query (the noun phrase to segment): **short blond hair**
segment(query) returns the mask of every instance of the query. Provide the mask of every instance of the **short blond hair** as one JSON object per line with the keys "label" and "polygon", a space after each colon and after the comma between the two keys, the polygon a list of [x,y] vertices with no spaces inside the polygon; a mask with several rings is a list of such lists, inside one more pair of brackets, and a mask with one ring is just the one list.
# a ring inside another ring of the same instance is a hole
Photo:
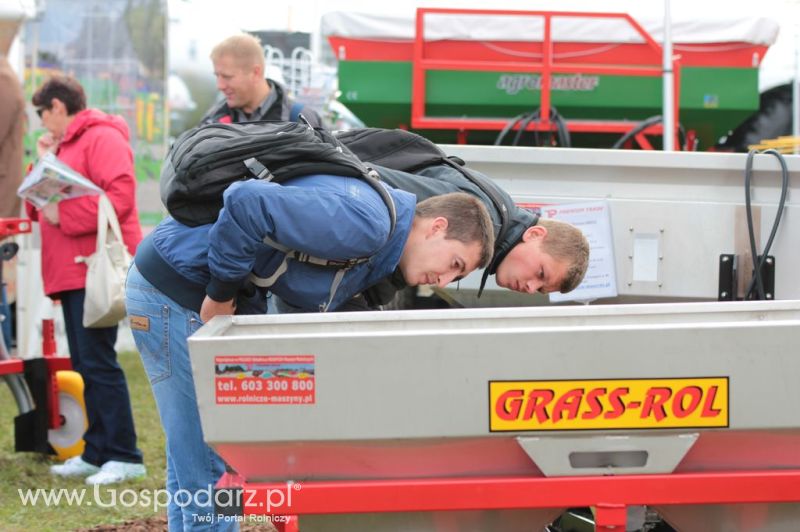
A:
{"label": "short blond hair", "polygon": [[260,66],[263,70],[265,66],[264,51],[260,40],[255,36],[248,34],[238,34],[227,38],[215,46],[212,50],[210,56],[212,62],[216,62],[221,56],[229,56],[233,58],[239,66],[246,68],[254,66]]}
{"label": "short blond hair", "polygon": [[547,253],[557,260],[567,263],[567,272],[559,288],[560,292],[567,293],[575,289],[582,281],[588,268],[590,247],[587,239],[580,229],[569,223],[555,219],[541,218],[537,224],[547,229],[547,235],[544,240],[542,246],[543,251]]}

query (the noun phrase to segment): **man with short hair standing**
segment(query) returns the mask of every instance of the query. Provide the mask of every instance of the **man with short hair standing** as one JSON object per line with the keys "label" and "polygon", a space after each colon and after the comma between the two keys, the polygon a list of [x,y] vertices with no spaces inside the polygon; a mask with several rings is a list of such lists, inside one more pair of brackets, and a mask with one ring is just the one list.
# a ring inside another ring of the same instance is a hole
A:
{"label": "man with short hair standing", "polygon": [[314,127],[322,127],[322,119],[315,110],[297,103],[288,94],[286,87],[276,81],[265,77],[264,51],[259,40],[255,37],[247,34],[230,36],[214,47],[210,56],[214,66],[217,87],[224,96],[224,100],[214,105],[201,120],[200,125],[217,122],[224,123],[237,123],[264,120],[297,121],[300,114]]}

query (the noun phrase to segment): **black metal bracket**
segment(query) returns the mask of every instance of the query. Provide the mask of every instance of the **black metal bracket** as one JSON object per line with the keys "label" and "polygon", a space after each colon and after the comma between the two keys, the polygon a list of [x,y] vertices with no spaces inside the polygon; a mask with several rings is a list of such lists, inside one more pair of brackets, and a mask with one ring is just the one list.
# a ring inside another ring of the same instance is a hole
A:
{"label": "black metal bracket", "polygon": [[[755,300],[759,299],[758,293],[755,288],[748,294],[743,297],[738,297],[738,269],[739,271],[738,257],[733,254],[721,254],[719,258],[718,297],[718,301],[735,301],[744,299],[751,300]],[[774,256],[768,255],[760,271],[765,300],[775,300],[775,268],[776,262]],[[754,272],[752,272],[750,278],[746,281],[749,287]],[[756,264],[760,263],[762,256],[756,257]]]}
{"label": "black metal bracket", "polygon": [[[775,300],[775,266],[776,262],[774,256],[768,255],[765,260],[760,270],[761,279],[764,292],[764,300]],[[754,288],[750,295],[749,300],[756,300],[760,299],[758,291]],[[761,263],[763,255],[757,256],[757,264]]]}
{"label": "black metal bracket", "polygon": [[737,298],[737,284],[738,262],[736,255],[732,254],[721,254],[719,260],[719,264],[718,301],[735,301]]}
{"label": "black metal bracket", "polygon": [[18,415],[14,418],[15,432],[15,452],[37,452],[47,454],[56,454],[48,442],[49,419],[48,408],[48,381],[47,377],[48,371],[47,362],[43,357],[24,360],[24,377],[36,407],[27,413]]}

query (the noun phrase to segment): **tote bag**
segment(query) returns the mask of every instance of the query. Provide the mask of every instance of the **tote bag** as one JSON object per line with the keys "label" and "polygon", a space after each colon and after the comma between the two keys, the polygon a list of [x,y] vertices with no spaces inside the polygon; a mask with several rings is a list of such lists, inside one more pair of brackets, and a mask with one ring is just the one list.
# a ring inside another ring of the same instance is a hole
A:
{"label": "tote bag", "polygon": [[[83,320],[83,326],[87,328],[102,328],[114,326],[125,317],[125,282],[128,269],[132,259],[123,241],[120,227],[114,208],[107,196],[101,194],[98,205],[98,224],[96,252],[88,257],[77,257],[75,262],[85,262],[88,267],[86,281]],[[107,232],[110,226],[111,232]]]}

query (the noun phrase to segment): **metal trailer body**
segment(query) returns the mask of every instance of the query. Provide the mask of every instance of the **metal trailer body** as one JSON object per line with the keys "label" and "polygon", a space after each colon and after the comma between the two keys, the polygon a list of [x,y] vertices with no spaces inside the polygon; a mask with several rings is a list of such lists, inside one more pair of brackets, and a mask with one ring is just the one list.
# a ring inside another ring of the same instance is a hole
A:
{"label": "metal trailer body", "polygon": [[[746,155],[736,154],[573,149],[470,146],[442,146],[446,153],[462,158],[469,166],[490,176],[521,205],[558,204],[604,200],[608,203],[612,225],[618,297],[600,303],[627,303],[717,300],[721,254],[736,254],[739,258],[739,298],[744,290],[741,285],[751,272],[749,243],[746,224],[744,174]],[[800,299],[800,284],[796,279],[800,264],[800,157],[784,156],[789,170],[789,189],[782,220],[770,253],[776,258],[774,299]],[[751,191],[758,254],[762,252],[776,216],[781,187],[780,168],[775,158],[758,154],[754,160]],[[547,304],[547,298],[514,293],[497,288],[491,276],[481,299],[476,298],[481,272],[476,272],[447,290],[449,295],[467,307]],[[633,276],[636,240],[643,238],[656,237],[660,256],[651,266],[657,273],[657,281],[639,281]]]}
{"label": "metal trailer body", "polygon": [[[795,378],[800,303],[795,302],[699,303],[720,298],[720,255],[734,254],[739,258],[739,298],[751,265],[744,210],[744,155],[449,146],[444,150],[495,179],[522,206],[605,201],[610,214],[618,296],[600,303],[624,303],[616,306],[508,308],[547,304],[547,298],[518,295],[490,284],[482,298],[476,299],[479,275],[471,275],[447,294],[465,306],[501,306],[506,308],[429,312],[228,318],[212,321],[189,340],[205,437],[251,486],[275,486],[270,481],[305,481],[308,504],[299,504],[303,530],[529,530],[552,520],[565,506],[597,504],[597,524],[621,519],[607,503],[652,505],[678,530],[793,530],[800,515],[800,431],[792,411],[798,395]],[[311,360],[311,404],[257,404],[245,399],[259,380],[268,381],[256,361],[289,355]],[[774,299],[800,299],[800,289],[793,279],[800,266],[797,195],[800,158],[788,156],[789,188],[781,225],[770,253],[776,258]],[[652,402],[628,400],[628,422],[615,421],[611,399],[603,400],[602,416],[586,410],[590,394],[604,387],[636,386],[643,382],[649,393],[703,391],[696,403],[688,394],[672,404],[673,412],[656,421]],[[781,178],[776,160],[759,155],[754,160],[752,194],[757,250],[761,253],[778,209]],[[657,238],[656,280],[640,281],[634,276],[637,238]],[[491,390],[509,381],[523,389],[528,402],[499,401]],[[558,389],[559,398],[541,409],[532,398],[538,387]],[[710,419],[696,421],[679,410],[687,405],[705,409]],[[524,424],[497,425],[499,417],[512,411],[528,420]],[[251,360],[233,369],[217,361]],[[563,425],[551,423],[557,406]],[[608,420],[588,425],[584,417]],[[708,402],[711,389],[721,392]],[[535,424],[543,412],[551,416]]]}
{"label": "metal trailer body", "polygon": [[[679,530],[793,530],[800,516],[800,489],[790,488],[774,498],[762,493],[704,494],[706,504],[679,504],[683,493],[668,493],[669,479],[698,474],[796,473],[800,470],[799,386],[800,301],[615,305],[267,316],[217,317],[188,339],[205,439],[249,483],[292,480],[298,482],[420,479],[432,481],[490,478],[544,479],[540,496],[511,509],[487,503],[488,512],[471,511],[301,516],[302,530],[442,530],[442,518],[456,530],[533,530],[555,518],[566,501],[555,496],[557,481],[600,483],[627,477],[642,483],[651,475],[664,475],[664,489],[641,489],[633,504],[651,504]],[[295,393],[305,404],[267,403],[280,395],[257,383],[276,382],[275,357],[302,357],[306,368],[286,382],[313,382],[313,393]],[[627,388],[633,395],[622,395],[623,416],[615,416],[613,399],[596,401],[603,415],[590,412],[589,390]],[[632,392],[642,382],[649,391],[669,389],[673,401],[660,410]],[[494,393],[509,383],[526,391],[518,404]],[[560,397],[541,408],[532,403],[535,391],[550,388]]]}

